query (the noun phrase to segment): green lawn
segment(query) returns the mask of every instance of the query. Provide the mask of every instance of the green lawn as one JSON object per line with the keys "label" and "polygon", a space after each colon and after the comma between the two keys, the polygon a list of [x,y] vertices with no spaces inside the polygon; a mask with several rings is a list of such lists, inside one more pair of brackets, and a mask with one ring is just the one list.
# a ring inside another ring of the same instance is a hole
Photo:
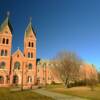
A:
{"label": "green lawn", "polygon": [[47,90],[59,93],[65,94],[72,95],[84,98],[88,98],[90,100],[100,100],[100,85],[95,87],[95,90],[94,91],[90,91],[92,90],[88,87],[79,87],[69,88],[69,89],[62,87],[64,86],[58,85],[53,86],[55,85],[53,85],[49,86],[51,85],[47,86]]}
{"label": "green lawn", "polygon": [[10,89],[6,88],[0,88],[0,100],[52,100],[54,99],[44,96],[41,95],[28,90],[26,91],[17,91],[11,92]]}

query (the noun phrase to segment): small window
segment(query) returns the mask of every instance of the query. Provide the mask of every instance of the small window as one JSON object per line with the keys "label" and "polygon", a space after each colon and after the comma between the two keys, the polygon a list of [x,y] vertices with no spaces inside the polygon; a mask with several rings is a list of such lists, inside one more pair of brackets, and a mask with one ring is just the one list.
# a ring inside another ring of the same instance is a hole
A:
{"label": "small window", "polygon": [[9,81],[9,77],[10,76],[6,75],[6,83],[10,82]]}
{"label": "small window", "polygon": [[4,69],[6,65],[5,62],[1,62],[0,65],[0,69]]}
{"label": "small window", "polygon": [[33,58],[33,53],[31,53],[31,58]]}
{"label": "small window", "polygon": [[32,48],[34,45],[32,41],[32,43]]}
{"label": "small window", "polygon": [[28,45],[30,48],[30,41]]}
{"label": "small window", "polygon": [[30,63],[29,62],[28,69],[32,69],[32,64]]}
{"label": "small window", "polygon": [[17,85],[19,80],[19,77],[16,75],[14,75],[13,78],[13,83]]}
{"label": "small window", "polygon": [[9,39],[6,39],[6,44],[8,44],[9,43]]}
{"label": "small window", "polygon": [[7,50],[5,50],[5,56],[7,56]]}
{"label": "small window", "polygon": [[4,84],[4,77],[2,76],[0,76],[0,84]]}
{"label": "small window", "polygon": [[15,62],[14,67],[14,69],[20,69],[20,62]]}
{"label": "small window", "polygon": [[30,52],[28,52],[28,58],[30,58]]}
{"label": "small window", "polygon": [[1,56],[4,56],[4,50],[1,50]]}
{"label": "small window", "polygon": [[19,54],[16,56],[19,57]]}
{"label": "small window", "polygon": [[32,81],[32,77],[30,76],[28,76],[27,81],[29,83],[33,82]]}
{"label": "small window", "polygon": [[4,37],[2,43],[5,44],[5,40]]}

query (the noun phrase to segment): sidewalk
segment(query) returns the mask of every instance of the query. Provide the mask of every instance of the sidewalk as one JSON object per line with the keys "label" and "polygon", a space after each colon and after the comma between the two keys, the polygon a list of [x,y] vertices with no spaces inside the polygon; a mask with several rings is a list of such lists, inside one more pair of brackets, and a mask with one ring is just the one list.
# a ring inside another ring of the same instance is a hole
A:
{"label": "sidewalk", "polygon": [[33,91],[42,95],[46,95],[45,96],[51,97],[55,100],[87,100],[89,99],[85,99],[74,96],[66,95],[58,93],[48,91],[44,89],[35,89],[37,90],[33,90]]}

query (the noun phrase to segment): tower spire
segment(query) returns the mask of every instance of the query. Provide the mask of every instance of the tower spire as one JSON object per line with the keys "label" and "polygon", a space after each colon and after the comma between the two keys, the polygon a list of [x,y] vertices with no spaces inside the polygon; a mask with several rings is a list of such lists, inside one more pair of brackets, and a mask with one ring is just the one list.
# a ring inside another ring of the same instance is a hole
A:
{"label": "tower spire", "polygon": [[28,37],[31,31],[32,31],[35,36],[36,36],[35,33],[35,32],[32,26],[32,17],[29,18],[29,23],[25,31],[25,37]]}
{"label": "tower spire", "polygon": [[7,11],[5,20],[3,22],[0,26],[0,31],[4,31],[3,30],[5,27],[6,26],[8,25],[12,33],[12,29],[13,30],[9,20],[10,13],[11,12]]}

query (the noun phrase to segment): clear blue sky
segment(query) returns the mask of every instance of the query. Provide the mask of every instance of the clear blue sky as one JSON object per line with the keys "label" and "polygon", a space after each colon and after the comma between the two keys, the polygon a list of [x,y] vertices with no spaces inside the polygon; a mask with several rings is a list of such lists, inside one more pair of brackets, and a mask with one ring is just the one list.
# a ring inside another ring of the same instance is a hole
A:
{"label": "clear blue sky", "polygon": [[23,49],[23,44],[24,32],[27,25],[29,21],[29,17],[32,16],[32,20],[33,26],[37,27],[37,57],[40,58],[53,58],[57,53],[58,52],[64,50],[73,51],[77,53],[86,61],[90,63],[92,63],[96,65],[99,70],[100,68],[100,0],[0,0],[0,24],[4,19],[7,11],[10,11],[10,19],[14,30],[13,33],[13,46],[12,51],[14,52],[19,46],[22,51]]}

